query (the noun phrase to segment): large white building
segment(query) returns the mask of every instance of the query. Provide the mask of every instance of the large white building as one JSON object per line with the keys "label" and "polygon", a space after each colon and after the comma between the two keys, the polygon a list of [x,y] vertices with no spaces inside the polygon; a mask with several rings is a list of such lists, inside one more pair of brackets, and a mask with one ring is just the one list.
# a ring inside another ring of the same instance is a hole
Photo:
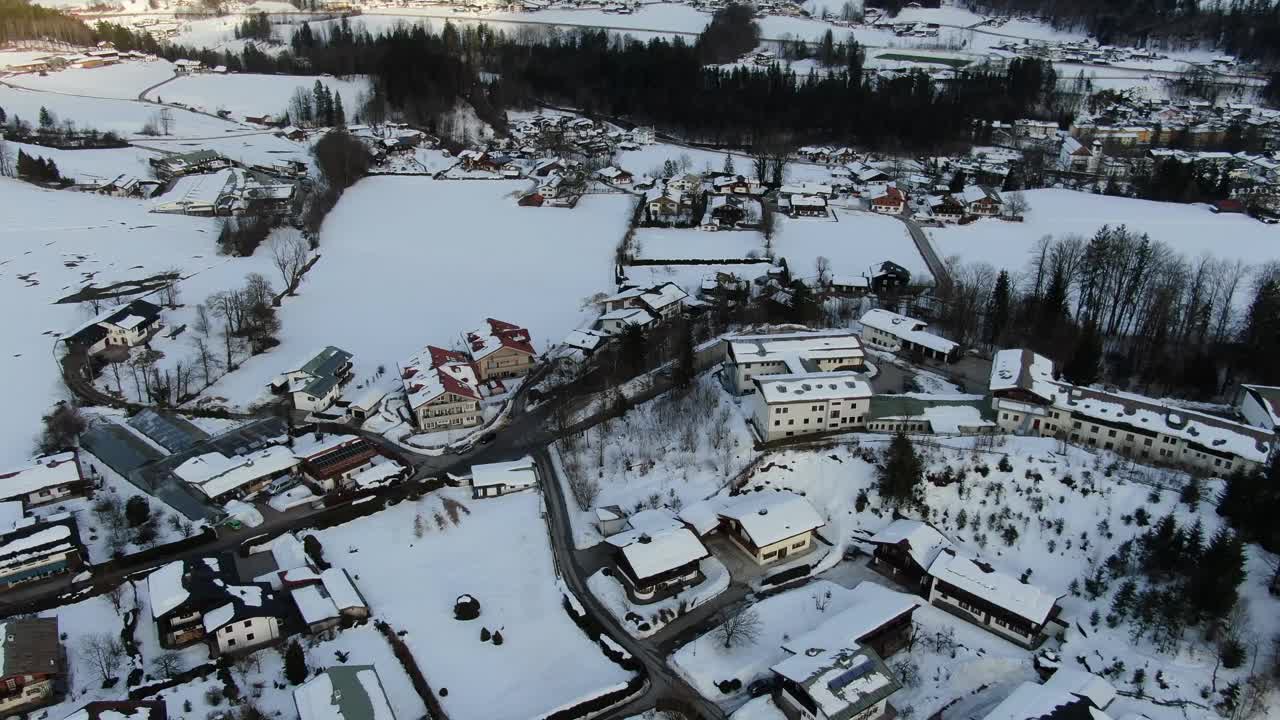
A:
{"label": "large white building", "polygon": [[869,345],[890,352],[920,353],[926,358],[949,362],[959,359],[960,347],[957,343],[927,331],[926,322],[883,309],[871,309],[860,318],[863,341]]}
{"label": "large white building", "polygon": [[755,392],[756,388],[752,380],[757,376],[825,372],[841,370],[862,370],[865,366],[865,354],[861,340],[855,333],[806,331],[768,335],[745,335],[728,338],[726,367],[734,389],[740,395]]}
{"label": "large white building", "polygon": [[757,391],[752,401],[752,421],[758,433],[765,442],[808,434],[851,429],[865,425],[872,394],[871,388],[858,373],[846,371],[785,375],[769,375],[752,378]]}
{"label": "large white building", "polygon": [[1111,451],[1144,461],[1199,469],[1224,475],[1238,469],[1252,470],[1264,464],[1270,456],[1275,438],[1274,431],[1239,423],[1134,394],[1104,391],[1074,385],[1054,378],[1052,361],[1028,349],[1008,349],[999,351],[993,360],[990,387],[997,425],[1006,431],[1048,437],[1065,437],[1072,442]]}

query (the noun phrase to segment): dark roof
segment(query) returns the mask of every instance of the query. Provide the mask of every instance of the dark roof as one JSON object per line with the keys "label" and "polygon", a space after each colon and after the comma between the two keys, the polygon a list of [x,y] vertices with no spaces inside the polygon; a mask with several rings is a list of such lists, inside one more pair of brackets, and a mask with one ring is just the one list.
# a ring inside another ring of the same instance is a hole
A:
{"label": "dark roof", "polygon": [[47,522],[37,521],[29,525],[0,534],[0,574],[9,561],[8,556],[13,555],[18,551],[10,551],[8,547],[10,543],[30,537],[43,531],[58,527],[65,527],[68,532],[48,541],[32,546],[28,545],[22,548],[21,554],[26,555],[43,548],[61,545],[70,544],[77,548],[82,547],[74,519],[69,515],[64,514],[57,519]]}
{"label": "dark roof", "polygon": [[130,315],[136,315],[144,317],[149,320],[153,320],[159,316],[161,312],[160,307],[146,300],[136,299],[125,305],[100,322],[112,323],[114,324],[119,322]]}
{"label": "dark roof", "polygon": [[154,699],[142,701],[100,701],[90,702],[81,709],[87,716],[87,720],[102,720],[102,712],[114,712],[133,718],[138,711],[147,711],[146,720],[166,720],[167,714],[164,700]]}
{"label": "dark roof", "polygon": [[57,618],[34,618],[36,619],[8,620],[2,624],[3,632],[3,676],[57,672],[62,670],[63,651],[60,643]]}

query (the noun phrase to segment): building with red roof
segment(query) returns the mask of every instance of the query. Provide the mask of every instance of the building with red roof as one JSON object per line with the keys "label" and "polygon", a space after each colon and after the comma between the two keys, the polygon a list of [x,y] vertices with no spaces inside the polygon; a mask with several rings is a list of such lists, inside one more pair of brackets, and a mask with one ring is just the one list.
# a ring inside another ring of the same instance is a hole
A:
{"label": "building with red roof", "polygon": [[465,334],[465,341],[478,378],[482,383],[497,379],[516,377],[526,375],[532,367],[536,356],[528,330],[514,324],[488,317],[485,326]]}

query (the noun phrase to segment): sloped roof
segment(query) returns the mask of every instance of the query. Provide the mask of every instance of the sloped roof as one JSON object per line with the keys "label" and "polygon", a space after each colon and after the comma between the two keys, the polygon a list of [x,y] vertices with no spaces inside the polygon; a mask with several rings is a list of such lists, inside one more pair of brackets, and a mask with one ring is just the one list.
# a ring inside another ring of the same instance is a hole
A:
{"label": "sloped roof", "polygon": [[980,598],[1036,624],[1042,624],[1047,621],[1060,595],[1055,594],[1037,586],[1021,582],[1016,578],[996,570],[989,564],[959,553],[953,549],[945,548],[928,568],[929,575]]}
{"label": "sloped roof", "polygon": [[720,511],[721,516],[737,520],[757,547],[763,547],[823,526],[826,522],[808,500],[791,492],[757,492],[735,498]]}
{"label": "sloped roof", "polygon": [[872,543],[894,545],[905,542],[908,553],[921,569],[927,570],[943,549],[951,546],[951,541],[930,525],[921,521],[906,519],[896,519],[868,540]]}

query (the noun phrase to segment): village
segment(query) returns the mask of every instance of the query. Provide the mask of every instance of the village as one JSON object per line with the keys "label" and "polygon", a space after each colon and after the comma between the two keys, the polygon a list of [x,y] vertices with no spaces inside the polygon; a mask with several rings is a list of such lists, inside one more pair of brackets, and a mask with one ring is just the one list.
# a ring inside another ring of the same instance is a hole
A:
{"label": "village", "polygon": [[[631,116],[551,101],[486,113],[502,74],[483,69],[470,97],[426,123],[387,92],[386,78],[307,69],[302,30],[358,46],[384,31],[485,39],[477,23],[534,23],[530,44],[575,26],[650,33],[722,17],[730,2],[267,3],[227,6],[218,15],[164,1],[73,11],[150,37],[156,52],[46,39],[0,44],[0,188],[8,216],[0,256],[0,292],[12,308],[8,441],[0,458],[0,716],[53,720],[210,720],[925,719],[1266,720],[1280,707],[1280,564],[1273,527],[1280,383],[1265,360],[1275,343],[1275,225],[1280,219],[1280,112],[1262,96],[1265,66],[1224,51],[1099,43],[1026,16],[981,15],[959,6],[884,8],[765,2],[750,8],[760,41],[725,71],[814,73],[798,44],[834,29],[866,43],[867,78],[959,83],[967,72],[1014,73],[1023,61],[1054,67],[1071,112],[968,117],[964,140],[921,148],[801,135],[803,142],[713,143],[635,109]],[[226,58],[298,53],[297,73],[253,71]]]}

